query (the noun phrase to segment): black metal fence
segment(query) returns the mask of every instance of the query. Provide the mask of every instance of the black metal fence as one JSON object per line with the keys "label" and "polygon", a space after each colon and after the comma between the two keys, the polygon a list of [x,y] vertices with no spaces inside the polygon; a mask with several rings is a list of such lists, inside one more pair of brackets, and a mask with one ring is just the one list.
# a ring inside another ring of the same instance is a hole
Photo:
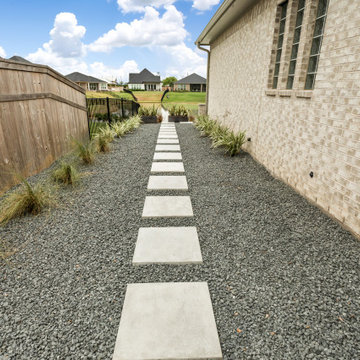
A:
{"label": "black metal fence", "polygon": [[87,107],[88,117],[89,131],[90,139],[93,134],[97,132],[98,129],[104,126],[113,122],[121,121],[132,116],[136,115],[140,106],[137,102],[131,100],[125,99],[120,99],[110,98],[87,98]]}

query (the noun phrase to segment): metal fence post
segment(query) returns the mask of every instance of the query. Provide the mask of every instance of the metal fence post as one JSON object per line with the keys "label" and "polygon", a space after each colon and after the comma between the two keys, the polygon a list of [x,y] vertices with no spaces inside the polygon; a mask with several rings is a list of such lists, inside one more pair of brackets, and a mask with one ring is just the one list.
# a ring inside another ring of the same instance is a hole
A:
{"label": "metal fence post", "polygon": [[124,116],[124,112],[123,99],[121,99],[121,106],[122,118],[126,117]]}
{"label": "metal fence post", "polygon": [[111,117],[110,110],[109,97],[106,98],[107,107],[108,121],[110,125],[111,123]]}

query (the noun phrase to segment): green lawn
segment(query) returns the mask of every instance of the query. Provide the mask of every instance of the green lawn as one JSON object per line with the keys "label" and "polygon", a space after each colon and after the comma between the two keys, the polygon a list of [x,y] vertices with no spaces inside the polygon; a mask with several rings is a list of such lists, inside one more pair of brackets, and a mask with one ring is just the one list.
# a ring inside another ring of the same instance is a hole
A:
{"label": "green lawn", "polygon": [[[206,103],[206,93],[200,92],[170,92],[166,94],[164,99],[163,104],[165,108],[172,105],[182,105],[189,109],[192,114],[196,115],[198,110],[198,103]],[[160,106],[160,102],[163,92],[155,91],[133,91],[133,93],[137,98],[139,103],[143,106],[148,107],[153,105]],[[123,92],[87,92],[86,95],[89,98],[121,98],[133,100],[132,99],[131,95]]]}
{"label": "green lawn", "polygon": [[206,93],[204,92],[170,92],[166,94],[166,95],[163,102],[166,103],[175,103],[179,104],[192,103],[194,104],[205,103],[206,99]]}

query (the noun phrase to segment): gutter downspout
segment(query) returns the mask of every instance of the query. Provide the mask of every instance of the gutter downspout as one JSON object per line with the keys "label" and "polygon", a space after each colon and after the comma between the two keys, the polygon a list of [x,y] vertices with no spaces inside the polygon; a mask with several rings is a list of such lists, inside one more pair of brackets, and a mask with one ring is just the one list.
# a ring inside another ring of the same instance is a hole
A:
{"label": "gutter downspout", "polygon": [[208,109],[209,91],[209,83],[210,77],[209,79],[210,71],[210,50],[207,49],[202,47],[201,46],[199,43],[196,43],[197,46],[199,50],[201,50],[207,52],[208,56],[207,59],[207,69],[206,94],[206,115],[208,115]]}

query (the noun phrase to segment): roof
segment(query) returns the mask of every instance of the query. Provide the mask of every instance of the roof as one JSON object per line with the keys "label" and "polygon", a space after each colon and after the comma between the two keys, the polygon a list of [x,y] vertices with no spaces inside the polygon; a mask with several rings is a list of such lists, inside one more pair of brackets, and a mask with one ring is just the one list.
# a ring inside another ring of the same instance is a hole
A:
{"label": "roof", "polygon": [[141,84],[147,82],[154,82],[159,83],[161,82],[160,77],[153,74],[148,70],[145,68],[139,73],[130,73],[129,76],[129,83],[132,84]]}
{"label": "roof", "polygon": [[10,60],[20,62],[29,64],[33,64],[31,62],[27,60],[22,57],[18,56],[13,56],[7,60]]}
{"label": "roof", "polygon": [[79,82],[98,83],[106,83],[106,81],[90,76],[78,72],[74,72],[65,76],[66,78],[73,81],[74,82]]}
{"label": "roof", "polygon": [[256,4],[260,0],[224,0],[219,8],[211,19],[195,42],[196,45],[208,45],[212,42],[221,34],[247,12],[250,8]]}
{"label": "roof", "polygon": [[206,84],[206,79],[195,73],[192,74],[182,79],[181,79],[174,83],[176,84]]}

